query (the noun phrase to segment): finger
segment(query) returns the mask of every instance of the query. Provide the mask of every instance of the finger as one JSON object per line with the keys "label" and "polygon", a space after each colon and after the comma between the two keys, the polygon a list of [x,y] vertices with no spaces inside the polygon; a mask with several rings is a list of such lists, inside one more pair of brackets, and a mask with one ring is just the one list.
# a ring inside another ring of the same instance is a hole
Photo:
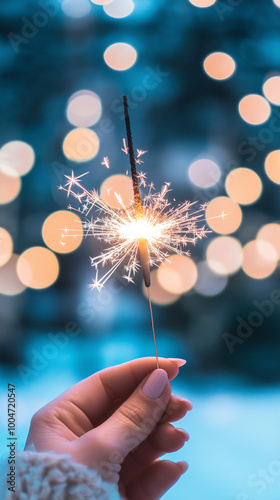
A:
{"label": "finger", "polygon": [[122,466],[121,480],[125,485],[135,477],[139,475],[147,465],[159,458],[166,453],[176,452],[184,446],[185,442],[189,440],[189,434],[183,430],[174,428],[170,423],[163,423],[158,425],[155,431],[142,443],[134,450],[129,455]]}
{"label": "finger", "polygon": [[164,423],[158,425],[155,431],[142,443],[139,446],[136,450],[131,452],[131,456],[135,459],[137,463],[143,467],[154,461],[164,454],[177,451],[184,446],[185,442],[189,440],[189,434],[182,429],[178,429],[169,423]]}
{"label": "finger", "polygon": [[127,500],[157,500],[175,484],[181,476],[181,475],[185,473],[188,467],[187,462],[181,462],[175,463],[163,460],[165,461],[158,461],[154,462],[146,468],[140,476],[127,486],[126,491],[126,496]]}
{"label": "finger", "polygon": [[[113,404],[119,399],[126,400],[144,378],[155,368],[155,358],[150,357],[148,358],[142,358],[103,370],[85,379],[72,387],[56,399],[54,403],[60,403],[64,404],[70,401],[86,414],[94,427],[100,424],[105,419]],[[160,367],[167,372],[169,380],[175,378],[179,370],[178,365],[182,365],[182,361],[175,360],[171,359],[159,358]]]}
{"label": "finger", "polygon": [[165,412],[162,417],[161,422],[165,422],[166,421],[170,422],[174,422],[179,420],[185,416],[187,412],[191,410],[193,407],[192,403],[188,400],[183,398],[180,398],[172,394],[169,403]]}
{"label": "finger", "polygon": [[109,462],[117,463],[121,464],[131,450],[132,450],[147,438],[155,428],[166,409],[171,393],[171,389],[167,374],[163,369],[156,369],[144,379],[126,401],[117,409],[113,415],[99,426],[93,429],[74,441],[72,445],[75,455],[86,464],[96,464],[109,458]]}
{"label": "finger", "polygon": [[[191,410],[193,406],[189,400],[183,398],[179,398],[171,394],[170,400],[167,408],[162,417],[160,421],[163,422],[173,422],[177,421],[181,419],[185,416],[187,412]],[[103,420],[108,418],[124,403],[125,399],[123,398],[118,400],[111,406],[109,411],[105,414],[103,414]]]}

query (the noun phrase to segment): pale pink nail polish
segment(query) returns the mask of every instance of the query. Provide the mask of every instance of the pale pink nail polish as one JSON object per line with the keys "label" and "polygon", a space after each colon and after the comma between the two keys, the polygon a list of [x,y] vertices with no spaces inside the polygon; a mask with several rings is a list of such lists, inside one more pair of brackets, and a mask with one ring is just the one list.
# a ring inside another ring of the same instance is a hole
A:
{"label": "pale pink nail polish", "polygon": [[168,377],[166,372],[162,369],[158,369],[154,370],[145,383],[142,389],[143,394],[148,397],[152,399],[155,399],[159,397],[162,393],[168,381]]}
{"label": "pale pink nail polish", "polygon": [[179,358],[168,358],[168,360],[176,362],[177,366],[180,367],[184,366],[185,365],[187,361],[185,359]]}

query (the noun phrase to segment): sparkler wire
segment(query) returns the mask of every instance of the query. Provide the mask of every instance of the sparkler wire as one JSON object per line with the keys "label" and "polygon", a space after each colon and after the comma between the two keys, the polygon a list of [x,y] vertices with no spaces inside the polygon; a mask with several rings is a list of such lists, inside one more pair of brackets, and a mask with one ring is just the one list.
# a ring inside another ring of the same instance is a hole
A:
{"label": "sparkler wire", "polygon": [[150,294],[150,288],[147,288],[148,297],[149,303],[150,312],[151,316],[152,329],[153,333],[154,344],[155,348],[156,358],[157,368],[159,368],[159,364],[158,357],[157,348],[155,332],[153,316],[152,307],[151,299]]}

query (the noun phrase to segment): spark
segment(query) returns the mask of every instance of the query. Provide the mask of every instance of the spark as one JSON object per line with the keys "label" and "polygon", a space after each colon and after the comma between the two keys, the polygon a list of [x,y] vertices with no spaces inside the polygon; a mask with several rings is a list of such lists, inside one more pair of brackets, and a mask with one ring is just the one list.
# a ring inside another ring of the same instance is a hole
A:
{"label": "spark", "polygon": [[123,278],[127,280],[128,282],[133,283],[134,283],[134,280],[130,277],[127,275],[123,275]]}
{"label": "spark", "polygon": [[143,151],[145,150],[141,150],[137,149],[136,152],[137,150],[137,158],[139,158],[143,155],[147,153],[147,150]]}
{"label": "spark", "polygon": [[98,278],[98,272],[97,270],[95,279],[92,280],[92,284],[89,285],[89,288],[92,290],[96,289],[95,288],[100,292],[103,287],[103,285],[99,283]]}
{"label": "spark", "polygon": [[[72,170],[71,177],[66,175],[65,176],[68,181],[65,185],[65,187],[68,187],[67,193],[67,197],[69,197],[70,194],[73,186],[76,185],[78,185],[78,183],[81,177],[82,177],[89,173],[87,172],[77,177],[74,176],[74,172]],[[63,186],[59,187],[62,188],[62,187]]]}
{"label": "spark", "polygon": [[138,173],[139,187],[143,186],[146,187],[146,173],[145,173],[141,171],[141,172]]}
{"label": "spark", "polygon": [[101,165],[104,165],[108,170],[110,167],[109,159],[108,157],[104,157],[102,162]]}
{"label": "spark", "polygon": [[123,146],[124,146],[121,150],[126,154],[130,153],[129,152],[128,147],[127,147],[125,138],[123,138]]}
{"label": "spark", "polygon": [[[98,255],[90,258],[91,265],[95,270],[95,277],[90,286],[92,290],[96,288],[100,291],[103,286],[118,268],[122,266],[124,270],[124,276],[127,281],[131,282],[141,266],[138,258],[139,242],[144,239],[146,241],[149,258],[149,265],[158,266],[174,253],[189,256],[189,244],[195,245],[197,241],[202,239],[209,232],[204,225],[199,224],[204,220],[205,205],[201,205],[194,209],[197,203],[186,201],[176,206],[172,205],[167,196],[169,191],[170,183],[166,183],[159,192],[154,191],[154,184],[150,183],[146,188],[146,192],[142,201],[143,216],[140,220],[137,216],[137,210],[135,204],[125,208],[120,193],[114,193],[120,208],[113,208],[105,202],[96,190],[89,191],[83,187],[80,180],[81,176],[75,178],[74,173],[67,179],[71,179],[71,187],[69,191],[69,181],[62,189],[73,196],[78,204],[76,208],[71,206],[72,210],[80,212],[81,198],[76,196],[75,189],[82,192],[87,201],[87,211],[82,222],[83,232],[87,237],[91,236],[104,243],[104,250]],[[63,237],[77,237],[77,233],[65,227]],[[98,271],[102,268],[106,269],[100,276]]]}
{"label": "spark", "polygon": [[138,149],[136,150],[137,152],[137,158],[135,160],[136,163],[138,164],[142,164],[145,162],[139,158],[141,157],[141,156],[147,153],[147,151],[142,150]]}

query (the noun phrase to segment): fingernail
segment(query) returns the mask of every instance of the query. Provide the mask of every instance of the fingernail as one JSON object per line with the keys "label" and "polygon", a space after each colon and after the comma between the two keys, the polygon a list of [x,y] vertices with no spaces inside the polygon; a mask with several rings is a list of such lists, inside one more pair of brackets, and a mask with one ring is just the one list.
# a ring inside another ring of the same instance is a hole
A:
{"label": "fingernail", "polygon": [[179,461],[181,462],[177,462],[176,464],[180,469],[182,473],[182,474],[186,472],[188,468],[188,463],[184,461]]}
{"label": "fingernail", "polygon": [[166,372],[162,369],[157,369],[153,371],[153,372],[145,383],[142,389],[142,392],[148,397],[152,399],[155,399],[159,397],[162,393],[168,381],[168,377]]}
{"label": "fingernail", "polygon": [[185,365],[187,361],[185,359],[179,358],[169,358],[167,359],[175,362],[176,362],[177,366],[180,367],[184,366]]}

